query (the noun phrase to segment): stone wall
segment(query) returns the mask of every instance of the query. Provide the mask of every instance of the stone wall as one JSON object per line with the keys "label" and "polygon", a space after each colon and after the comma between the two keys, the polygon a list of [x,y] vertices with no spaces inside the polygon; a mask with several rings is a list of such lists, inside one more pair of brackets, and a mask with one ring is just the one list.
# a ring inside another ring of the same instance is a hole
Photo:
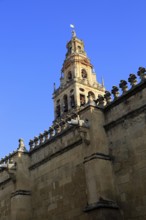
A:
{"label": "stone wall", "polygon": [[81,147],[81,144],[73,149],[67,152],[56,157],[42,165],[32,170],[31,171],[31,175],[33,180],[32,195],[32,201],[33,219],[44,219],[44,220],[49,218],[53,220],[56,219],[72,219],[83,215],[83,209],[86,204],[86,196],[85,177],[82,160],[83,161]]}
{"label": "stone wall", "polygon": [[[10,195],[13,189],[13,185],[10,183],[9,178],[10,177],[6,178],[5,177],[5,182],[2,183],[1,181],[0,186],[0,219],[2,220],[6,220],[10,219],[11,205]],[[1,176],[1,172],[0,174]]]}
{"label": "stone wall", "polygon": [[85,180],[84,182],[85,175],[84,173],[83,164],[82,141],[77,130],[73,128],[68,129],[64,132],[56,136],[45,145],[38,149],[34,149],[31,153],[31,164],[29,168],[30,170],[32,180],[32,205],[33,215],[32,219],[44,219],[44,220],[49,218],[53,220],[56,219],[71,219],[71,217],[83,216],[83,211],[82,211],[86,204]]}
{"label": "stone wall", "polygon": [[[60,219],[64,220],[73,219],[106,219],[108,215],[109,220],[119,219],[119,209],[115,201],[115,193],[112,172],[111,162],[108,156],[108,152],[106,135],[103,127],[104,117],[102,111],[90,105],[87,108],[80,111],[80,118],[89,126],[70,126],[66,129],[56,133],[46,142],[41,143],[33,148],[30,152],[31,163],[29,168],[32,181],[32,219],[49,219],[56,220]],[[112,215],[109,217],[109,212]]]}
{"label": "stone wall", "polygon": [[104,126],[107,133],[109,143],[109,147],[110,153],[113,158],[114,179],[115,179],[117,191],[117,200],[120,207],[124,215],[124,219],[129,220],[136,219],[141,220],[146,219],[146,131],[146,82],[142,82],[130,90],[114,102],[105,109],[105,117],[106,121]]}
{"label": "stone wall", "polygon": [[17,150],[0,161],[1,168],[0,171],[0,220],[48,220],[75,220],[119,220],[123,219],[130,220],[146,220],[146,152],[145,148],[146,144],[145,138],[146,134],[146,81],[143,74],[143,69],[140,69],[141,80],[137,85],[135,74],[130,74],[129,81],[132,87],[128,90],[126,81],[121,81],[122,94],[120,96],[117,86],[112,88],[113,101],[109,92],[106,92],[104,97],[99,96],[95,103],[90,96],[87,105],[70,114],[62,117],[60,121],[57,119],[49,129],[30,141],[30,149],[27,153],[23,141],[19,139],[19,146]]}

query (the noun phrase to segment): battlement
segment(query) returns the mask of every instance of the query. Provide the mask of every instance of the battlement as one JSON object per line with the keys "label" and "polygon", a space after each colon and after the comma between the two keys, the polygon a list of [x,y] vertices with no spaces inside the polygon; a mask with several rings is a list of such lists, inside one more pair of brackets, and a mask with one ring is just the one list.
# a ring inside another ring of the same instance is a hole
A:
{"label": "battlement", "polygon": [[[95,100],[96,106],[106,109],[105,108],[111,105],[115,105],[113,104],[122,98],[123,96],[132,92],[137,88],[141,86],[143,84],[145,84],[146,80],[146,68],[142,67],[139,67],[137,74],[138,76],[139,76],[139,80],[136,75],[136,74],[133,74],[133,73],[129,75],[128,81],[124,80],[120,80],[119,87],[115,86],[113,86],[111,92],[107,91],[105,91],[105,96],[99,95],[97,100]],[[128,90],[128,83],[129,81],[130,85],[130,87]],[[121,93],[120,94],[119,88],[121,89]],[[91,101],[93,101],[92,99]]]}
{"label": "battlement", "polygon": [[49,129],[44,131],[44,132],[39,134],[39,136],[35,136],[33,140],[32,138],[29,143],[30,148],[30,152],[51,141],[57,137],[59,135],[68,130],[71,126],[72,125],[69,125],[68,121],[77,117],[77,113],[72,113],[74,114],[69,114],[65,117],[67,118],[62,119],[59,121],[54,121],[54,122],[50,128],[49,126]]}

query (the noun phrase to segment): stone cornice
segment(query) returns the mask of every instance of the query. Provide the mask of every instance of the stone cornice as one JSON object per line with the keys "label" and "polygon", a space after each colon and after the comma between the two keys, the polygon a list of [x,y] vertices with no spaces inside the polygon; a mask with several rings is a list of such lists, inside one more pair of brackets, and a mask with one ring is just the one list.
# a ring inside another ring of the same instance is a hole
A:
{"label": "stone cornice", "polygon": [[23,190],[19,189],[21,190],[16,190],[16,191],[11,193],[11,198],[15,197],[16,196],[21,196],[19,195],[24,196],[31,196],[31,191],[27,190]]}
{"label": "stone cornice", "polygon": [[115,201],[110,200],[106,200],[101,198],[98,202],[92,204],[88,204],[84,209],[83,211],[86,212],[92,211],[96,209],[102,208],[115,209],[119,209],[119,207],[116,203]]}
{"label": "stone cornice", "polygon": [[67,146],[62,149],[58,150],[58,151],[46,157],[38,162],[34,164],[29,167],[29,170],[32,170],[42,165],[58,156],[74,148],[75,147],[76,147],[81,144],[82,144],[82,139],[80,139]]}
{"label": "stone cornice", "polygon": [[101,91],[103,91],[104,93],[105,89],[105,88],[97,84],[97,88],[96,86],[93,86],[88,83],[87,84],[85,83],[84,82],[82,79],[77,80],[79,79],[75,80],[72,80],[67,83],[63,88],[59,87],[53,94],[53,98],[57,97],[58,95],[67,89],[72,85],[76,83],[77,84],[81,84],[81,85],[89,87],[89,88]]}
{"label": "stone cornice", "polygon": [[96,152],[98,153],[93,153],[93,154],[84,158],[84,162],[82,163],[86,163],[92,160],[97,159],[107,160],[111,160],[111,157],[108,155],[102,153]]}
{"label": "stone cornice", "polygon": [[75,62],[78,63],[84,64],[86,66],[90,66],[92,69],[93,66],[90,62],[90,61],[87,57],[83,57],[83,59],[76,59],[76,58],[72,60],[72,57],[78,56],[81,57],[82,55],[83,54],[78,54],[74,53],[71,57],[65,60],[62,68],[62,72],[64,72],[64,70],[68,68],[71,64]]}

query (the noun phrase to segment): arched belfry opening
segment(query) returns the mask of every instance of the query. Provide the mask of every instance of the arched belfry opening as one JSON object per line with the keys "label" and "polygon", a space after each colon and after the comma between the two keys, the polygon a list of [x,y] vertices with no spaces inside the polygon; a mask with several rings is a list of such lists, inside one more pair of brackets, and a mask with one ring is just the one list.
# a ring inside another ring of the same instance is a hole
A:
{"label": "arched belfry opening", "polygon": [[85,97],[85,95],[84,94],[80,94],[80,106],[84,106],[86,102]]}
{"label": "arched belfry opening", "polygon": [[74,108],[75,106],[75,101],[74,92],[73,88],[70,92],[70,104],[71,108]]}
{"label": "arched belfry opening", "polygon": [[57,118],[61,116],[61,109],[60,104],[60,100],[57,100],[56,107],[56,116]]}
{"label": "arched belfry opening", "polygon": [[81,76],[83,79],[87,79],[87,71],[84,69],[82,69],[81,72]]}
{"label": "arched belfry opening", "polygon": [[68,96],[65,94],[63,98],[63,108],[64,112],[67,112],[68,110]]}
{"label": "arched belfry opening", "polygon": [[69,81],[72,80],[73,76],[72,77],[72,72],[70,70],[67,75],[67,78]]}

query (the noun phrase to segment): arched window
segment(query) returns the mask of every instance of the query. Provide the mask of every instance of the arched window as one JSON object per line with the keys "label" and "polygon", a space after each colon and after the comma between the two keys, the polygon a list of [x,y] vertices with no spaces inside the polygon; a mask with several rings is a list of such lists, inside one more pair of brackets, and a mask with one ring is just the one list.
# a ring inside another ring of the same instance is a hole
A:
{"label": "arched window", "polygon": [[82,78],[85,79],[87,78],[87,73],[85,69],[82,69],[81,74]]}
{"label": "arched window", "polygon": [[78,52],[81,52],[81,46],[78,46]]}
{"label": "arched window", "polygon": [[88,97],[90,97],[90,95],[93,99],[94,101],[95,99],[95,94],[91,91],[88,92]]}
{"label": "arched window", "polygon": [[68,73],[68,80],[71,80],[72,78],[72,72],[70,70]]}
{"label": "arched window", "polygon": [[64,112],[67,112],[68,110],[68,99],[67,95],[64,95],[63,99],[64,105],[63,103]]}
{"label": "arched window", "polygon": [[57,100],[56,109],[56,117],[60,117],[61,113],[60,108],[60,100]]}

